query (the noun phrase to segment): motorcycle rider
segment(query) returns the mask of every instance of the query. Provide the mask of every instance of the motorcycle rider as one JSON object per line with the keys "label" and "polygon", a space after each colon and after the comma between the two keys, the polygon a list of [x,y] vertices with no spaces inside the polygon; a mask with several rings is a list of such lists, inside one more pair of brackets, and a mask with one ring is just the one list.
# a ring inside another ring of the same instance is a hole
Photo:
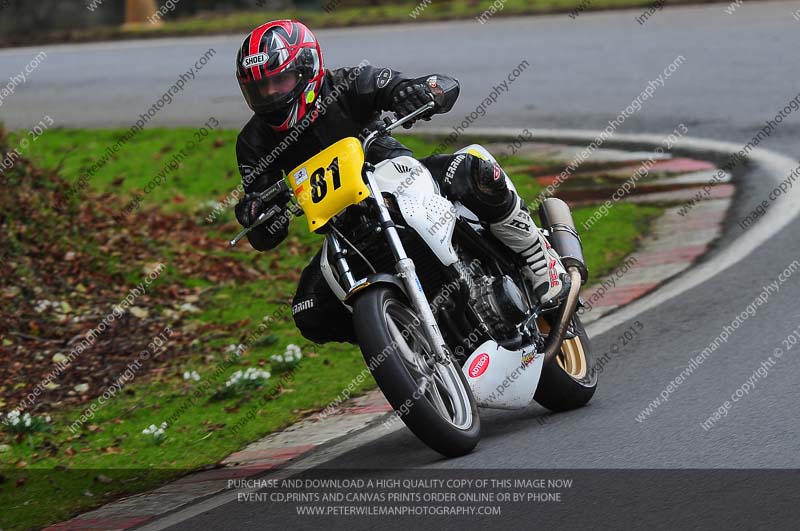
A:
{"label": "motorcycle rider", "polygon": [[[249,228],[269,207],[257,194],[276,182],[287,172],[342,138],[359,135],[378,120],[382,111],[392,111],[399,117],[409,114],[431,100],[441,75],[414,78],[388,68],[376,68],[371,65],[325,70],[319,41],[306,26],[295,20],[278,20],[261,25],[247,35],[237,53],[236,64],[237,79],[246,102],[254,114],[239,134],[236,147],[238,165],[246,194],[235,207],[235,215],[240,224]],[[499,165],[470,154],[435,155],[420,160],[439,183],[441,193],[451,199],[459,201],[477,215],[500,241],[522,256],[529,266],[526,271],[542,303],[558,299],[566,293],[568,278],[558,256],[533,222],[523,200],[507,186],[504,173]],[[294,321],[304,337],[318,343],[333,341],[355,341],[350,312],[335,296],[321,275],[319,251],[302,272],[292,307]],[[268,229],[265,223],[248,233],[248,240],[255,249],[262,251],[274,248],[287,236],[289,215],[282,215]],[[372,164],[402,155],[412,156],[412,152],[391,136],[375,140],[365,157]],[[276,200],[285,213],[287,196]],[[426,118],[442,109],[434,108]]]}

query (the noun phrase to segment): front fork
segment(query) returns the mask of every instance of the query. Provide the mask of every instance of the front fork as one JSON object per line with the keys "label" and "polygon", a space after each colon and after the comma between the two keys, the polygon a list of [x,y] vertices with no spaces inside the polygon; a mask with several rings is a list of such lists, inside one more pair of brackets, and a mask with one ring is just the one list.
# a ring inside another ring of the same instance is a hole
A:
{"label": "front fork", "polygon": [[[387,242],[396,262],[396,270],[406,289],[411,305],[419,317],[422,325],[423,332],[431,345],[437,362],[444,364],[449,363],[450,359],[445,342],[429,304],[415,269],[414,261],[408,257],[390,214],[383,202],[381,192],[375,181],[371,171],[365,171],[366,183],[370,191],[370,195],[377,208],[380,230],[384,232]],[[346,288],[352,288],[354,279],[345,260],[340,258],[335,261],[340,274],[351,285]],[[341,257],[343,253],[340,243],[334,234],[329,234],[328,238],[337,256]]]}

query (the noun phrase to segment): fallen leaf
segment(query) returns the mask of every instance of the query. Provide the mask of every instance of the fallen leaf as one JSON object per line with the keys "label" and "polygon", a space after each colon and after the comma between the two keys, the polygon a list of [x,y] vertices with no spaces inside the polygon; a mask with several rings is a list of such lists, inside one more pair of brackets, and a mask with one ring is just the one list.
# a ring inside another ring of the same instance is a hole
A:
{"label": "fallen leaf", "polygon": [[143,269],[144,274],[149,275],[153,274],[161,268],[163,264],[160,262],[152,262],[144,264]]}
{"label": "fallen leaf", "polygon": [[3,297],[6,298],[13,298],[17,296],[21,291],[19,287],[15,286],[9,286],[11,287],[4,288],[2,292]]}
{"label": "fallen leaf", "polygon": [[149,310],[135,306],[131,306],[129,310],[131,314],[140,319],[146,319],[149,315]]}
{"label": "fallen leaf", "polygon": [[190,313],[200,313],[202,310],[196,306],[190,303],[184,303],[178,308],[182,311]]}

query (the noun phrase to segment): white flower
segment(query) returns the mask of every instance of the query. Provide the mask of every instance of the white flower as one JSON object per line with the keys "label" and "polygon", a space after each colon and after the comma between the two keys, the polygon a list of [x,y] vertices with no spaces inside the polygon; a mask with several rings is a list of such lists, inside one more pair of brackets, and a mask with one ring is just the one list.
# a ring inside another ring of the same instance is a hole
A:
{"label": "white flower", "polygon": [[286,348],[286,355],[288,355],[298,360],[300,359],[302,355],[300,347],[294,344],[289,344]]}
{"label": "white flower", "polygon": [[147,435],[153,435],[154,439],[158,439],[162,437],[164,433],[168,426],[167,422],[162,422],[158,428],[155,424],[152,424],[148,427],[142,430],[142,434]]}
{"label": "white flower", "polygon": [[265,380],[270,378],[270,372],[265,371],[254,368],[247,368],[244,372],[240,370],[235,372],[226,382],[226,387],[230,387],[235,385],[241,381],[255,381],[260,379]]}
{"label": "white flower", "polygon": [[226,347],[225,352],[227,353],[232,352],[236,353],[237,357],[238,355],[239,357],[244,349],[244,346],[241,344],[236,345],[232,344]]}
{"label": "white flower", "polygon": [[49,423],[51,422],[51,418],[48,414],[46,417],[45,415],[45,422]]}

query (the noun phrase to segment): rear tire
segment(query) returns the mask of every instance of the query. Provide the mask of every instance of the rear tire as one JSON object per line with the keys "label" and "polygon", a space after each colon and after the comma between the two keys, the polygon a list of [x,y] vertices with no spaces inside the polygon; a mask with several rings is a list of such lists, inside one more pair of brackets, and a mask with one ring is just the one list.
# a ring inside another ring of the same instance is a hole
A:
{"label": "rear tire", "polygon": [[549,366],[544,368],[534,398],[542,406],[553,411],[564,411],[579,408],[589,402],[595,392],[597,384],[597,372],[594,368],[594,360],[592,354],[591,346],[587,333],[578,316],[572,317],[576,336],[571,339],[565,339],[560,352]]}
{"label": "rear tire", "polygon": [[414,311],[396,288],[385,286],[379,286],[363,291],[354,302],[353,315],[356,337],[366,362],[384,395],[406,425],[421,441],[444,456],[455,457],[470,453],[478,443],[480,436],[480,422],[477,405],[459,365],[452,357],[448,365],[434,364],[433,368],[422,360],[429,357],[418,353],[432,351],[419,325]]}

